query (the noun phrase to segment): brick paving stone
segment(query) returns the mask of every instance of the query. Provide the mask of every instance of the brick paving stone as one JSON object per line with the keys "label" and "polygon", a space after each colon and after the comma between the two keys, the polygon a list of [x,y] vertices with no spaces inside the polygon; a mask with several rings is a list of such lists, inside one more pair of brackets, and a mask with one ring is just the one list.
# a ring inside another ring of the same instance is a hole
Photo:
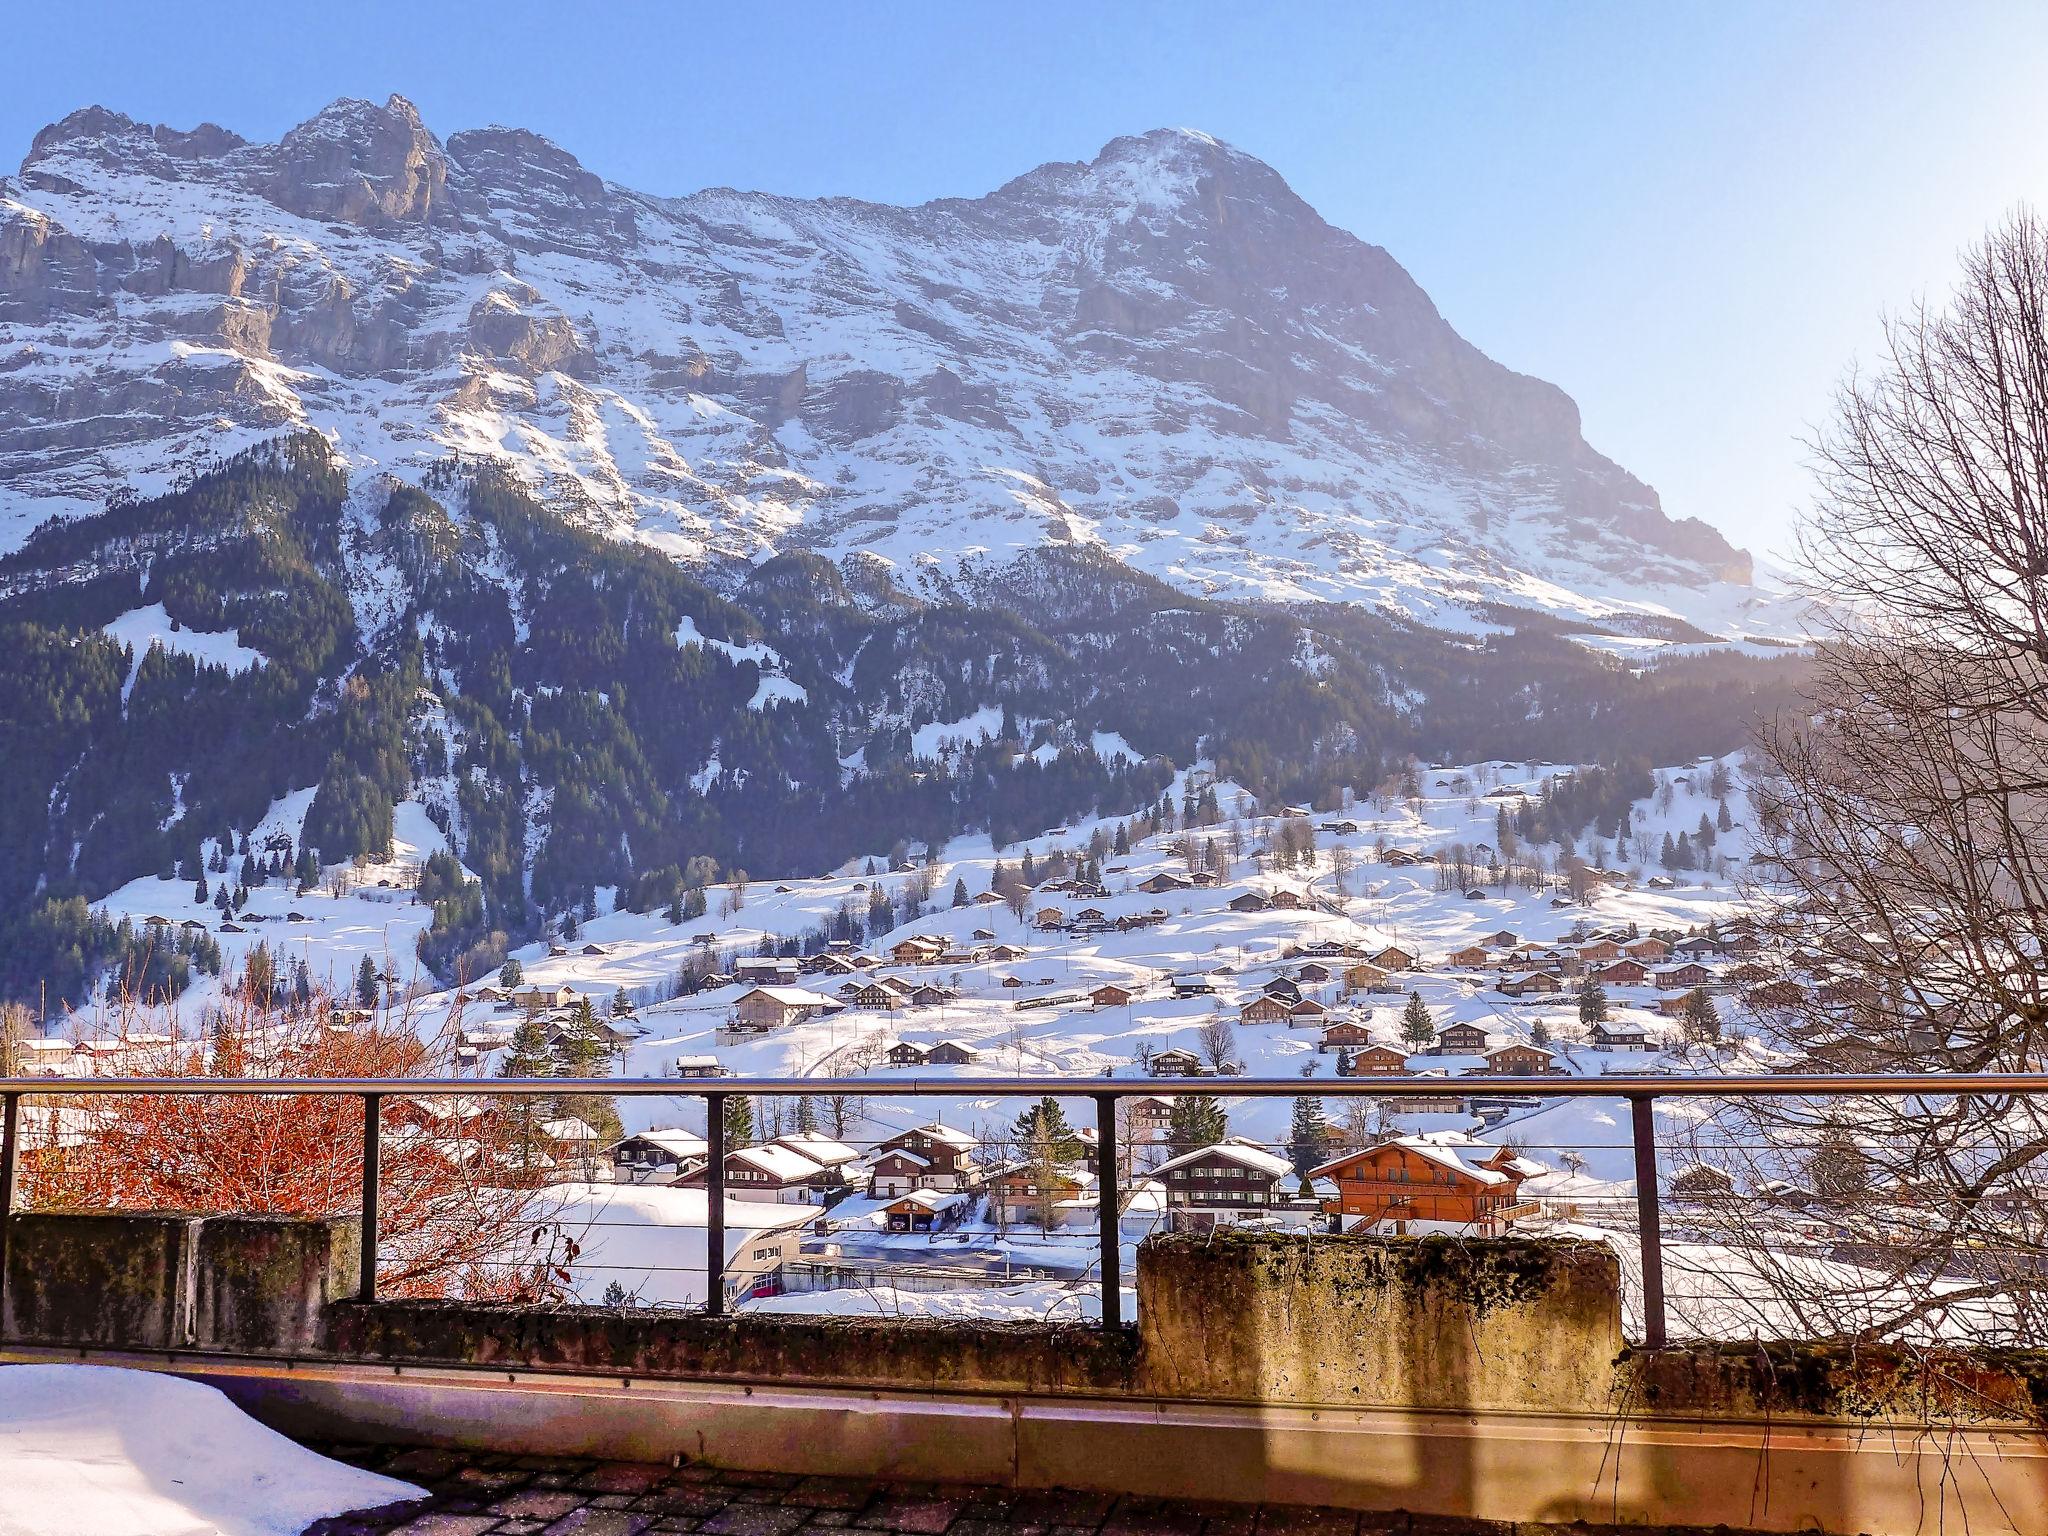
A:
{"label": "brick paving stone", "polygon": [[1025,1492],[1011,1508],[1012,1523],[1085,1528],[1092,1532],[1099,1527],[1115,1503],[1115,1496],[1062,1490]]}
{"label": "brick paving stone", "polygon": [[802,1479],[785,1492],[781,1502],[794,1506],[805,1506],[819,1510],[847,1511],[861,1509],[874,1497],[876,1489],[873,1483],[864,1479],[821,1476],[810,1476]]}
{"label": "brick paving stone", "polygon": [[393,1455],[382,1466],[390,1475],[412,1481],[432,1481],[444,1479],[454,1475],[471,1462],[461,1452],[431,1448],[413,1448]]}
{"label": "brick paving stone", "polygon": [[856,1512],[851,1510],[813,1509],[808,1511],[809,1529],[841,1529],[850,1525]]}
{"label": "brick paving stone", "polygon": [[392,1536],[481,1536],[499,1522],[494,1515],[435,1513],[427,1514],[392,1528]]}
{"label": "brick paving stone", "polygon": [[574,1486],[594,1494],[642,1494],[666,1478],[670,1469],[661,1465],[629,1462],[603,1462],[586,1470],[575,1480]]}
{"label": "brick paving stone", "polygon": [[731,1502],[726,1491],[710,1486],[684,1484],[658,1487],[634,1500],[632,1508],[652,1513],[667,1519],[701,1520],[717,1513]]}
{"label": "brick paving stone", "polygon": [[543,1536],[641,1536],[653,1522],[652,1516],[626,1511],[585,1508],[573,1511],[543,1527]]}
{"label": "brick paving stone", "polygon": [[491,1506],[492,1512],[509,1517],[533,1517],[545,1521],[555,1519],[581,1506],[585,1502],[583,1494],[571,1490],[525,1489],[500,1500]]}
{"label": "brick paving stone", "polygon": [[539,1518],[514,1517],[503,1520],[498,1526],[492,1528],[489,1536],[539,1536],[548,1522]]}
{"label": "brick paving stone", "polygon": [[734,1503],[699,1523],[699,1529],[715,1536],[787,1536],[806,1523],[806,1512],[799,1508],[759,1503]]}
{"label": "brick paving stone", "polygon": [[1258,1536],[1355,1536],[1358,1526],[1358,1516],[1355,1511],[1313,1507],[1262,1507],[1257,1528]]}
{"label": "brick paving stone", "polygon": [[883,1496],[857,1516],[854,1523],[857,1527],[901,1533],[907,1536],[941,1536],[961,1514],[961,1501],[955,1498]]}
{"label": "brick paving stone", "polygon": [[1204,1536],[1205,1515],[1202,1510],[1184,1502],[1147,1497],[1126,1497],[1119,1500],[1102,1526],[1102,1536]]}

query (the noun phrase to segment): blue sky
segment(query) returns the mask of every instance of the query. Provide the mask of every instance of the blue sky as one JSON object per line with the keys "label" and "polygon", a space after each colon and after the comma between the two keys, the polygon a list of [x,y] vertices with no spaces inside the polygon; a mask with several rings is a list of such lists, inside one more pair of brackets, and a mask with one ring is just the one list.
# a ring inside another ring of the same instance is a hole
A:
{"label": "blue sky", "polygon": [[1591,442],[1657,486],[1673,514],[1704,516],[1757,550],[1783,548],[1807,490],[1801,436],[1826,416],[1830,391],[1852,361],[1873,351],[1879,314],[1946,289],[1959,246],[2048,183],[2048,6],[2012,4],[1341,5],[1141,4],[702,6],[448,3],[234,6],[157,1],[153,4],[16,6],[7,12],[7,87],[0,94],[0,163],[13,164],[39,126],[89,102],[182,127],[210,118],[253,138],[271,138],[336,96],[409,95],[438,134],[496,121],[539,130],[608,178],[657,193],[721,184],[902,202],[982,192],[1044,160],[1087,158],[1113,136],[1167,124],[1201,127],[1269,161],[1332,222],[1390,249],[1463,333],[1506,365],[1556,381],[1580,402]]}

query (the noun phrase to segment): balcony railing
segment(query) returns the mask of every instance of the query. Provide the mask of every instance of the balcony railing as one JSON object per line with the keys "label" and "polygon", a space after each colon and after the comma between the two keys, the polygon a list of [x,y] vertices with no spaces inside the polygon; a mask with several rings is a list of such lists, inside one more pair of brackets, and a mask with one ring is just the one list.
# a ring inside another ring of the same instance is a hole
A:
{"label": "balcony railing", "polygon": [[[714,1315],[725,1310],[725,1109],[734,1097],[804,1098],[845,1090],[848,1080],[780,1077],[701,1079],[353,1078],[0,1078],[0,1303],[7,1277],[7,1214],[12,1213],[19,1161],[22,1101],[152,1095],[350,1097],[362,1103],[361,1299],[377,1298],[379,1165],[384,1107],[393,1101],[441,1096],[504,1098],[567,1095],[700,1099],[705,1107],[707,1223],[705,1308]],[[2048,1074],[1772,1075],[1673,1077],[1608,1076],[1473,1079],[1471,1090],[1536,1098],[1621,1100],[1629,1104],[1645,1342],[1653,1348],[1666,1344],[1668,1329],[1654,1114],[1659,1099],[1813,1098],[2048,1094]],[[973,1099],[1087,1099],[1094,1105],[1097,1164],[1113,1185],[1120,1162],[1116,1108],[1120,1099],[1202,1091],[1227,1098],[1365,1098],[1387,1101],[1442,1099],[1445,1081],[1392,1076],[1333,1080],[1222,1078],[1178,1090],[1151,1079],[968,1075],[903,1078],[871,1083],[866,1092],[877,1097]],[[1102,1324],[1108,1330],[1123,1326],[1119,1198],[1097,1198]],[[1537,1208],[1526,1200],[1495,1217]]]}

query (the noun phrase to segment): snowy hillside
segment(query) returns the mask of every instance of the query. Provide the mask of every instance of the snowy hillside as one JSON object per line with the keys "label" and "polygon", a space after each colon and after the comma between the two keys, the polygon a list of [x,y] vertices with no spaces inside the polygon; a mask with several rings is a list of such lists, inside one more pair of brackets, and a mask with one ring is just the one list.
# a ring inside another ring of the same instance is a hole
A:
{"label": "snowy hillside", "polygon": [[0,549],[125,490],[161,491],[195,463],[300,425],[330,434],[356,474],[415,478],[448,454],[496,459],[593,528],[698,563],[804,548],[881,568],[907,591],[968,598],[1021,554],[1050,545],[1096,547],[1189,593],[1358,602],[1457,630],[1499,622],[1490,605],[1601,620],[1650,639],[1789,634],[1788,606],[1711,527],[1665,517],[1652,490],[1585,444],[1569,397],[1487,359],[1457,334],[1389,253],[1325,223],[1265,164],[1192,130],[1118,138],[1089,163],[1042,166],[985,196],[903,208],[715,190],[671,200],[604,183],[561,149],[520,129],[486,128],[439,140],[398,99],[338,102],[269,146],[208,125],[184,134],[90,107],[39,133],[15,179],[0,181]]}

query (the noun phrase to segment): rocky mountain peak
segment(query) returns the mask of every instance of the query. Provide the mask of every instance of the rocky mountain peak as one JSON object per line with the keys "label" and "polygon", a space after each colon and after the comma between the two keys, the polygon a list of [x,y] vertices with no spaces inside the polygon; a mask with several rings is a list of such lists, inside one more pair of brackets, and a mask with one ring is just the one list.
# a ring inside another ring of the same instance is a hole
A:
{"label": "rocky mountain peak", "polygon": [[[318,423],[360,473],[417,477],[450,454],[494,457],[588,525],[712,567],[799,549],[885,571],[906,589],[945,593],[1051,545],[1095,551],[1192,592],[1362,602],[1461,628],[1503,603],[1581,616],[1741,609],[1749,559],[1706,525],[1667,518],[1651,489],[1587,445],[1566,392],[1503,367],[1462,338],[1390,253],[1326,222],[1265,162],[1195,129],[1161,129],[1112,140],[1092,160],[1044,165],[983,196],[906,208],[727,191],[651,198],[605,182],[559,145],[514,126],[435,136],[406,99],[338,101],[267,146],[206,126],[181,134],[90,107],[37,135],[14,202],[0,206],[0,323],[15,326],[0,365],[0,549],[41,519],[174,479],[192,455],[230,451],[297,424]],[[67,359],[102,358],[86,385]]]}
{"label": "rocky mountain peak", "polygon": [[448,160],[441,144],[424,125],[413,103],[393,93],[382,106],[358,99],[340,99],[288,132],[278,144],[268,193],[279,206],[307,217],[370,226],[385,221],[420,224],[443,221],[453,213],[447,189]]}

